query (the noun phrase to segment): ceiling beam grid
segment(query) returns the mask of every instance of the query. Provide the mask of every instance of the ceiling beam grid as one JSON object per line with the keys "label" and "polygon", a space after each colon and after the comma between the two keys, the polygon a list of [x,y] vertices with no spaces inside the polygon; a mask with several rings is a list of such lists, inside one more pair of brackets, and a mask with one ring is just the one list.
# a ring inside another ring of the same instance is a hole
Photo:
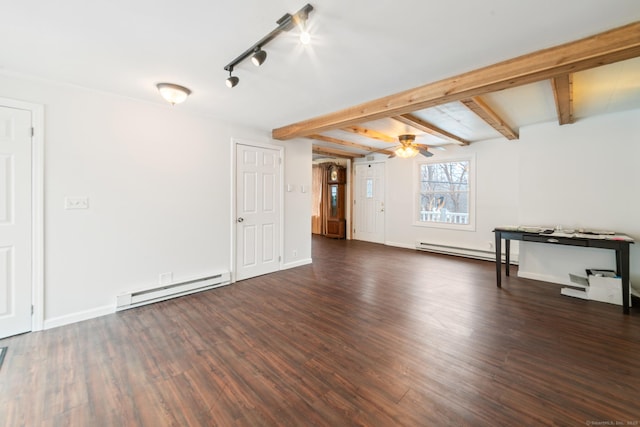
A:
{"label": "ceiling beam grid", "polygon": [[474,97],[460,101],[479,117],[509,140],[515,140],[519,138],[519,134],[506,124],[504,120],[479,97]]}
{"label": "ceiling beam grid", "polygon": [[586,38],[541,50],[445,79],[321,116],[272,130],[273,139],[284,140],[340,128],[383,118],[397,116],[439,105],[548,79],[640,56],[640,22],[636,22],[617,28]]}

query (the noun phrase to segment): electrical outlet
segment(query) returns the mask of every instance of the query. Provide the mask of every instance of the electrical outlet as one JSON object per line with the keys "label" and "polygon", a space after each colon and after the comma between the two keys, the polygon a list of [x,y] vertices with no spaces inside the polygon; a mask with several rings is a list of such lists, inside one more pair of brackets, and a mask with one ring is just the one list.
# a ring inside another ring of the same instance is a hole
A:
{"label": "electrical outlet", "polygon": [[489,241],[488,244],[488,246],[490,250],[494,250],[494,242]]}
{"label": "electrical outlet", "polygon": [[172,283],[173,281],[173,277],[172,272],[168,272],[166,273],[161,273],[159,276],[159,285],[168,285]]}
{"label": "electrical outlet", "polygon": [[292,253],[293,258],[295,258],[299,255],[298,254],[297,250],[293,250]]}
{"label": "electrical outlet", "polygon": [[64,207],[66,210],[77,209],[88,209],[89,205],[89,201],[88,197],[65,197],[64,202]]}

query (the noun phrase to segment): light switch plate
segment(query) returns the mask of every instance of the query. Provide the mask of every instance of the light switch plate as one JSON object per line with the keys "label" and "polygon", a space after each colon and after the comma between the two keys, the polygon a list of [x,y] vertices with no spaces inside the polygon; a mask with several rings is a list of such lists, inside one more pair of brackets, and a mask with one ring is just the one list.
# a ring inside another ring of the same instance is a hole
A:
{"label": "light switch plate", "polygon": [[89,209],[89,197],[65,197],[64,202],[64,206],[66,210],[75,209]]}

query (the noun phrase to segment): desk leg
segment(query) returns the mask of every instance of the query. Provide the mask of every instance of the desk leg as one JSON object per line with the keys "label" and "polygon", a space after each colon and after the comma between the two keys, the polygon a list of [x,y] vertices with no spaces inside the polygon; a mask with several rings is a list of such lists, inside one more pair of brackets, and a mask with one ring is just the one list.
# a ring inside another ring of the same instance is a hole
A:
{"label": "desk leg", "polygon": [[629,302],[630,290],[629,278],[630,274],[629,249],[629,244],[621,244],[620,248],[616,250],[616,262],[618,270],[618,274],[621,276],[622,288],[622,296],[623,314],[630,314]]}
{"label": "desk leg", "polygon": [[505,264],[506,276],[510,276],[510,241],[509,239],[505,239]]}
{"label": "desk leg", "polygon": [[501,234],[498,230],[495,233],[495,243],[496,263],[497,287],[501,289]]}

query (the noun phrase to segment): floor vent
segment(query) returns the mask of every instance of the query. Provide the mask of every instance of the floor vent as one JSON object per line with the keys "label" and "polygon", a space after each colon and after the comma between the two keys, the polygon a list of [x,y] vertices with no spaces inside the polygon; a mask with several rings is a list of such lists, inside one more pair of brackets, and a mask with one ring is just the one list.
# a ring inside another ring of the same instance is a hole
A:
{"label": "floor vent", "polygon": [[230,272],[225,272],[215,275],[191,280],[139,291],[122,294],[117,296],[116,310],[118,311],[153,303],[190,294],[207,290],[217,287],[230,284]]}

